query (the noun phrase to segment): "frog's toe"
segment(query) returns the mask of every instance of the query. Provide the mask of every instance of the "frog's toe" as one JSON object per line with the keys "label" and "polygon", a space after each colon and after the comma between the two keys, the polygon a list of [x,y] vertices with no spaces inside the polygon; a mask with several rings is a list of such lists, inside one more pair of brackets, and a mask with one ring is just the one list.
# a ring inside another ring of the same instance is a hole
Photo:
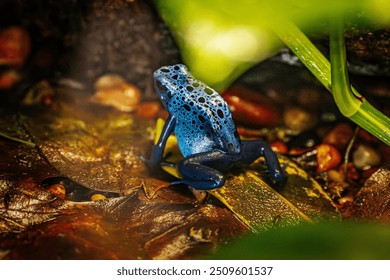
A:
{"label": "frog's toe", "polygon": [[191,186],[192,187],[197,190],[209,190],[217,188],[223,186],[225,182],[225,179],[223,174],[217,170],[202,164],[204,160],[209,158],[209,154],[199,154],[185,159],[178,163],[178,167],[179,171],[183,178],[181,182]]}
{"label": "frog's toe", "polygon": [[217,188],[218,188],[224,185],[225,181],[224,177],[221,177],[220,179],[213,181],[198,181],[186,179],[175,181],[171,183],[174,184],[185,184],[190,186],[196,190],[211,190]]}
{"label": "frog's toe", "polygon": [[274,183],[280,186],[284,185],[286,181],[287,177],[285,172],[286,166],[287,168],[288,163],[285,163],[282,167],[278,166],[277,168],[269,168],[267,174],[268,172],[269,178],[270,176]]}
{"label": "frog's toe", "polygon": [[272,170],[270,173],[270,174],[272,178],[277,184],[282,185],[285,183],[286,179],[285,173],[283,169],[278,169],[280,170]]}

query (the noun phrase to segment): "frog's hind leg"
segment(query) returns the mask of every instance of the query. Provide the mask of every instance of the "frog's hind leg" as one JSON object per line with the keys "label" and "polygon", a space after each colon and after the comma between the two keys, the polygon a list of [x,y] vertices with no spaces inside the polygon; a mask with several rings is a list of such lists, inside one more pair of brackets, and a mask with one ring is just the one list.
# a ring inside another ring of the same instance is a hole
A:
{"label": "frog's hind leg", "polygon": [[179,171],[183,178],[182,180],[176,181],[172,184],[177,184],[182,183],[186,184],[198,190],[208,190],[220,187],[224,185],[225,179],[222,173],[216,169],[220,162],[223,162],[227,154],[218,150],[214,150],[216,151],[195,154],[188,157],[184,159],[178,163],[178,167]]}
{"label": "frog's hind leg", "polygon": [[281,167],[278,159],[276,155],[266,141],[258,140],[248,140],[246,141],[242,141],[241,146],[241,161],[246,164],[250,164],[254,161],[260,157],[264,157],[268,169],[272,178],[276,182],[281,185],[285,182],[285,175],[284,168]]}

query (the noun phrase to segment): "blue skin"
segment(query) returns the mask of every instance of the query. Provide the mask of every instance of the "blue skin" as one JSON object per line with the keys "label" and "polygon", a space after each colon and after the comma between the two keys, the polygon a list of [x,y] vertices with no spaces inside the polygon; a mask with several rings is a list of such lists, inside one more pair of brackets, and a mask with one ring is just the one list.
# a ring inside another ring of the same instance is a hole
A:
{"label": "blue skin", "polygon": [[166,121],[161,135],[157,143],[153,148],[150,160],[142,159],[153,169],[160,168],[161,164],[170,164],[162,162],[163,154],[168,137],[173,133],[176,135],[179,147],[184,159],[178,163],[178,169],[183,179],[173,182],[173,184],[183,183],[189,185],[198,190],[208,190],[224,186],[225,179],[223,174],[234,168],[238,168],[250,164],[263,155],[272,179],[280,185],[284,183],[285,177],[283,168],[281,168],[277,157],[266,142],[259,140],[241,140],[233,121],[228,105],[218,93],[203,83],[195,79],[184,65],[178,64],[177,65],[160,67],[154,74],[155,87],[160,96],[162,103],[169,113],[169,117]]}

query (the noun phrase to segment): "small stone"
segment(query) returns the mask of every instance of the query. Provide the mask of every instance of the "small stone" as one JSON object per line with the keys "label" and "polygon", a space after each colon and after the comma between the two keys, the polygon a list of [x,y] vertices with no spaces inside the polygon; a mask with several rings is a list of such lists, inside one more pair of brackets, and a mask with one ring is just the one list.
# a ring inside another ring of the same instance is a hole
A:
{"label": "small stone", "polygon": [[30,37],[29,33],[23,28],[18,26],[10,26],[0,31],[0,65],[5,65],[18,67],[23,66],[26,60],[30,53],[31,46]]}
{"label": "small stone", "polygon": [[292,108],[288,109],[284,112],[283,119],[284,123],[286,127],[295,133],[299,133],[308,130],[312,128],[316,125],[318,121],[318,117],[315,115],[307,111],[297,107]]}
{"label": "small stone", "polygon": [[61,199],[65,199],[66,195],[66,189],[64,185],[60,184],[55,184],[53,185],[48,187],[47,190],[50,193],[56,196]]}
{"label": "small stone", "polygon": [[245,88],[240,88],[238,87],[229,89],[223,93],[223,97],[229,106],[232,113],[234,119],[240,124],[252,127],[274,127],[280,123],[280,114],[278,109],[272,102],[269,98],[263,96],[259,93]]}
{"label": "small stone", "polygon": [[102,194],[94,194],[91,196],[91,200],[94,201],[102,200],[108,198]]}
{"label": "small stone", "polygon": [[344,196],[338,199],[338,203],[343,206],[347,204],[351,204],[353,201],[353,196],[351,195],[346,195],[348,196]]}
{"label": "small stone", "polygon": [[331,145],[327,144],[321,144],[316,147],[317,153],[317,171],[318,173],[330,170],[335,168],[340,164],[341,160],[341,156],[339,152],[336,148]]}
{"label": "small stone", "polygon": [[20,81],[22,77],[21,76],[19,72],[15,70],[10,70],[0,73],[0,89],[10,89]]}
{"label": "small stone", "polygon": [[152,102],[144,102],[139,104],[136,109],[136,115],[142,118],[151,119],[155,118],[158,114],[161,108],[161,102],[156,102],[150,101]]}
{"label": "small stone", "polygon": [[270,144],[271,149],[276,153],[281,154],[287,154],[288,150],[287,146],[284,142],[280,141],[275,141]]}
{"label": "small stone", "polygon": [[323,142],[334,146],[339,149],[343,149],[346,148],[353,135],[353,130],[348,124],[342,123],[340,124],[339,124],[327,134],[323,141]]}
{"label": "small stone", "polygon": [[381,162],[381,157],[379,153],[373,148],[370,146],[364,144],[360,144],[353,153],[352,158],[353,156],[353,162],[356,168],[359,169],[364,170],[369,169],[374,166],[378,166]]}
{"label": "small stone", "polygon": [[101,90],[109,88],[118,87],[120,87],[121,84],[125,82],[123,78],[119,75],[113,74],[106,74],[108,75],[104,75],[97,79],[97,80],[95,83],[95,87],[97,90]]}
{"label": "small stone", "polygon": [[123,78],[117,75],[105,75],[100,77],[95,84],[97,91],[92,98],[93,101],[107,106],[111,106],[122,112],[130,112],[134,111],[140,102],[141,98],[141,93],[139,89],[135,86],[124,81]]}
{"label": "small stone", "polygon": [[343,173],[337,170],[332,169],[327,172],[328,176],[328,180],[331,181],[339,183],[344,183],[345,178]]}

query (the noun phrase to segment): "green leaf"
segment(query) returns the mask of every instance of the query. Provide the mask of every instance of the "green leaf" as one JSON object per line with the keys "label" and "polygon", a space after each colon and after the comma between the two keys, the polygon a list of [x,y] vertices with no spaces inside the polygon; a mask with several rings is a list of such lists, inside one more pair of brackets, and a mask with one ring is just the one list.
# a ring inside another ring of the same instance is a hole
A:
{"label": "green leaf", "polygon": [[[297,27],[292,21],[285,20],[282,25],[275,24],[274,29],[283,42],[292,50],[301,61],[328,90],[334,94],[335,101],[341,113],[375,136],[386,144],[390,144],[390,119],[370,105],[349,83],[346,62],[345,51],[342,27],[334,27],[332,23],[331,36],[331,53],[332,65],[328,60],[305,35]],[[340,19],[335,20],[340,24]]]}
{"label": "green leaf", "polygon": [[387,144],[390,145],[390,119],[386,116],[377,110],[362,96],[350,85],[349,81],[346,56],[346,52],[344,38],[344,29],[343,18],[341,17],[333,19],[331,26],[331,38],[330,42],[331,54],[331,78],[332,90],[335,101],[342,114],[350,119],[368,131]]}
{"label": "green leaf", "polygon": [[300,259],[304,260],[321,259],[390,259],[390,244],[388,241],[390,237],[390,227],[372,224],[352,223],[325,223],[323,224],[302,224],[297,226],[291,227],[272,229],[266,232],[248,235],[229,244],[220,249],[216,254],[209,257],[213,259]]}

